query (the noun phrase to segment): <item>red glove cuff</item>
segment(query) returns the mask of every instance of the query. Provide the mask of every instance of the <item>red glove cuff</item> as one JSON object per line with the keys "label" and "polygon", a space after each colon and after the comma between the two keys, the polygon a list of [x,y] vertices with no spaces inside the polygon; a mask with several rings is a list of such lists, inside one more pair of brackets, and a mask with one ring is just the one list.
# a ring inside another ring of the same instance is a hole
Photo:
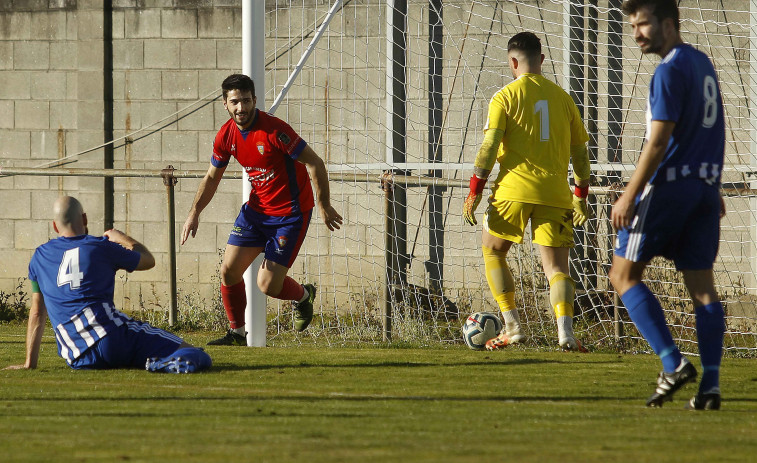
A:
{"label": "red glove cuff", "polygon": [[487,179],[482,179],[478,177],[475,174],[471,177],[469,187],[472,192],[476,194],[480,194],[482,193],[487,182]]}
{"label": "red glove cuff", "polygon": [[589,187],[588,185],[584,187],[575,186],[574,195],[580,198],[586,198],[588,195]]}

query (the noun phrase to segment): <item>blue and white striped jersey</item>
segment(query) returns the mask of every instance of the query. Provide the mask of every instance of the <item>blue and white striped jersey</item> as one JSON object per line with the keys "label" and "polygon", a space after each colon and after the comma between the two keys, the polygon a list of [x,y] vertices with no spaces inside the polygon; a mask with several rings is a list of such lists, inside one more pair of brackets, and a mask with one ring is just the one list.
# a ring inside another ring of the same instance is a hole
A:
{"label": "blue and white striped jersey", "polygon": [[131,319],[114,308],[113,296],[116,273],[120,268],[132,272],[139,263],[140,254],[109,241],[106,237],[95,237],[88,234],[74,237],[58,237],[38,247],[29,263],[29,280],[37,282],[44,299],[48,314],[56,336],[59,354],[70,363],[115,327],[119,326]]}

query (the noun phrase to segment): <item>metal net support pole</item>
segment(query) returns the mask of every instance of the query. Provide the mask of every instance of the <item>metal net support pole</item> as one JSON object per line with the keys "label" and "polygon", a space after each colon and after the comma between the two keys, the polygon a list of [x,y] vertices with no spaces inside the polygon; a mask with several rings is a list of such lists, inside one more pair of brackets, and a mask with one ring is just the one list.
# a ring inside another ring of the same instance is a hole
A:
{"label": "metal net support pole", "polygon": [[161,176],[167,192],[167,208],[168,212],[167,231],[167,241],[169,257],[169,293],[170,297],[169,314],[169,326],[175,326],[177,319],[177,292],[176,269],[175,221],[175,186],[178,180],[174,175],[174,167],[171,165],[161,171]]}

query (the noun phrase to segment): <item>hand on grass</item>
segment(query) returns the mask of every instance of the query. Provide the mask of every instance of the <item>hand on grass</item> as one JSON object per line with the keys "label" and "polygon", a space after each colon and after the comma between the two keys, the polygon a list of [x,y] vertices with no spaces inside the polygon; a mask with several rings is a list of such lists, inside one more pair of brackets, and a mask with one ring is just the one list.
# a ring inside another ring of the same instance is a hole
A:
{"label": "hand on grass", "polygon": [[2,369],[5,370],[15,370],[30,369],[25,364],[22,364],[18,365],[11,365],[4,368]]}

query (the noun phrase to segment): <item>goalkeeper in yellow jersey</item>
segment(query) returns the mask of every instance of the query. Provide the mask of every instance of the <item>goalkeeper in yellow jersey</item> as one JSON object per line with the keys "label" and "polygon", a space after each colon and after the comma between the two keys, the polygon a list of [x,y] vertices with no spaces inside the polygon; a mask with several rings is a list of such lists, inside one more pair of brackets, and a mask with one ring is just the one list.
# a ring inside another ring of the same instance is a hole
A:
{"label": "goalkeeper in yellow jersey", "polygon": [[[471,225],[476,225],[475,212],[490,173],[496,161],[500,164],[499,174],[492,184],[492,193],[484,216],[482,246],[487,280],[504,318],[505,326],[501,333],[485,344],[489,351],[525,340],[515,302],[515,284],[506,260],[507,253],[514,242],[521,244],[526,226],[530,219],[533,242],[539,245],[543,268],[550,285],[550,301],[557,319],[559,344],[564,350],[585,351],[574,335],[572,325],[575,284],[569,275],[568,256],[573,243],[573,226],[582,226],[590,216],[587,201],[590,168],[586,146],[588,138],[577,107],[570,96],[557,85],[541,75],[543,56],[539,38],[531,32],[520,32],[508,41],[508,61],[515,80],[496,93],[490,102],[484,140],[475,160],[474,173],[470,180],[470,191],[463,208],[464,219]],[[576,190],[571,194],[568,180],[568,166],[572,159]]]}

